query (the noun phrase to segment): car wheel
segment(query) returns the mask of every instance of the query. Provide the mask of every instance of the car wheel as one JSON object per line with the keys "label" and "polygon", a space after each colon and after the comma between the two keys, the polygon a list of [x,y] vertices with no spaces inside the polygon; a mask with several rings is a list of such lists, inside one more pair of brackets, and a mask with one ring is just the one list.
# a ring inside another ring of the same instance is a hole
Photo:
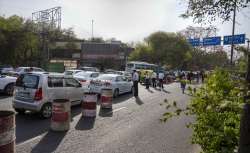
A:
{"label": "car wheel", "polygon": [[23,109],[19,109],[15,108],[15,111],[19,114],[24,114],[25,112],[25,110]]}
{"label": "car wheel", "polygon": [[42,118],[50,118],[52,115],[52,105],[47,103],[48,104],[45,104],[42,108],[40,112]]}
{"label": "car wheel", "polygon": [[12,83],[13,84],[8,84],[5,88],[5,90],[4,90],[6,94],[11,96],[12,94],[13,96],[14,88],[14,84]]}
{"label": "car wheel", "polygon": [[115,89],[113,96],[115,98],[119,96],[119,89]]}

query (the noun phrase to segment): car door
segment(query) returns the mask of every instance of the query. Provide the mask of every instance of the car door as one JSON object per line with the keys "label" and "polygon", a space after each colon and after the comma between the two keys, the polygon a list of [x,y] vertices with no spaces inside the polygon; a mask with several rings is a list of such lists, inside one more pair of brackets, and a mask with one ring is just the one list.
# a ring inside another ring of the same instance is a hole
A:
{"label": "car door", "polygon": [[115,83],[116,83],[117,88],[119,88],[119,93],[124,93],[125,91],[124,92],[125,87],[124,86],[124,82],[122,78],[122,76],[117,76],[116,79]]}
{"label": "car door", "polygon": [[64,81],[65,82],[66,94],[69,98],[72,103],[72,105],[79,104],[81,101],[83,95],[83,91],[84,92],[82,87],[80,83],[76,80],[72,78],[65,78]]}
{"label": "car door", "polygon": [[63,78],[61,77],[48,77],[48,87],[47,91],[48,99],[49,102],[53,102],[55,98],[56,99],[66,99],[68,98],[66,94],[65,88],[63,86]]}
{"label": "car door", "polygon": [[123,76],[122,78],[124,83],[123,84],[124,88],[124,92],[130,92],[132,87],[130,81],[129,82],[127,78]]}

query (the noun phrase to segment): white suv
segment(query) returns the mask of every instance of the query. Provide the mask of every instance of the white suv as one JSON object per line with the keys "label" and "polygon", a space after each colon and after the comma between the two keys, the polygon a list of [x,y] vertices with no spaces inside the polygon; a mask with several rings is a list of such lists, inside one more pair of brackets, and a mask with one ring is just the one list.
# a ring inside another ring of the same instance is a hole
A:
{"label": "white suv", "polygon": [[24,113],[26,109],[35,112],[39,112],[43,118],[47,118],[51,117],[52,111],[52,107],[51,103],[52,103],[54,99],[69,99],[72,105],[76,105],[81,103],[81,100],[83,96],[84,90],[79,82],[75,79],[71,77],[67,77],[62,74],[51,74],[44,72],[33,72],[31,73],[21,74],[19,78],[18,78],[16,82],[16,86],[14,94],[13,105],[14,109],[19,113]]}

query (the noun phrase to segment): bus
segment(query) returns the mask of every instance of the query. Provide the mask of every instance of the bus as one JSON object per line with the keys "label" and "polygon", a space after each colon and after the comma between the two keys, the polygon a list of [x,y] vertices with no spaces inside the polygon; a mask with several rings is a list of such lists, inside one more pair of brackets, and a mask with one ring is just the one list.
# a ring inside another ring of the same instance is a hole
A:
{"label": "bus", "polygon": [[141,69],[146,70],[152,70],[156,72],[164,72],[164,69],[161,67],[157,65],[148,63],[146,62],[134,61],[129,62],[127,63],[125,71],[132,73],[132,72],[134,69],[137,70],[143,70]]}

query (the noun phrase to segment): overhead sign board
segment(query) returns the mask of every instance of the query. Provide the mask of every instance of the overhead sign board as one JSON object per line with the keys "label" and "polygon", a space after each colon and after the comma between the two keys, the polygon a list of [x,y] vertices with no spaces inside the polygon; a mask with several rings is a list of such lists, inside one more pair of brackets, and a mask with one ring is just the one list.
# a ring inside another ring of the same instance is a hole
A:
{"label": "overhead sign board", "polygon": [[224,36],[223,43],[225,45],[231,45],[232,44],[232,40],[233,40],[233,44],[244,44],[245,42],[245,34],[240,34],[238,35],[234,35],[234,37],[230,36]]}
{"label": "overhead sign board", "polygon": [[200,39],[199,38],[196,38],[192,39],[188,39],[188,42],[193,46],[199,46],[200,44]]}
{"label": "overhead sign board", "polygon": [[208,38],[203,38],[203,46],[219,45],[221,45],[221,37],[206,37]]}

